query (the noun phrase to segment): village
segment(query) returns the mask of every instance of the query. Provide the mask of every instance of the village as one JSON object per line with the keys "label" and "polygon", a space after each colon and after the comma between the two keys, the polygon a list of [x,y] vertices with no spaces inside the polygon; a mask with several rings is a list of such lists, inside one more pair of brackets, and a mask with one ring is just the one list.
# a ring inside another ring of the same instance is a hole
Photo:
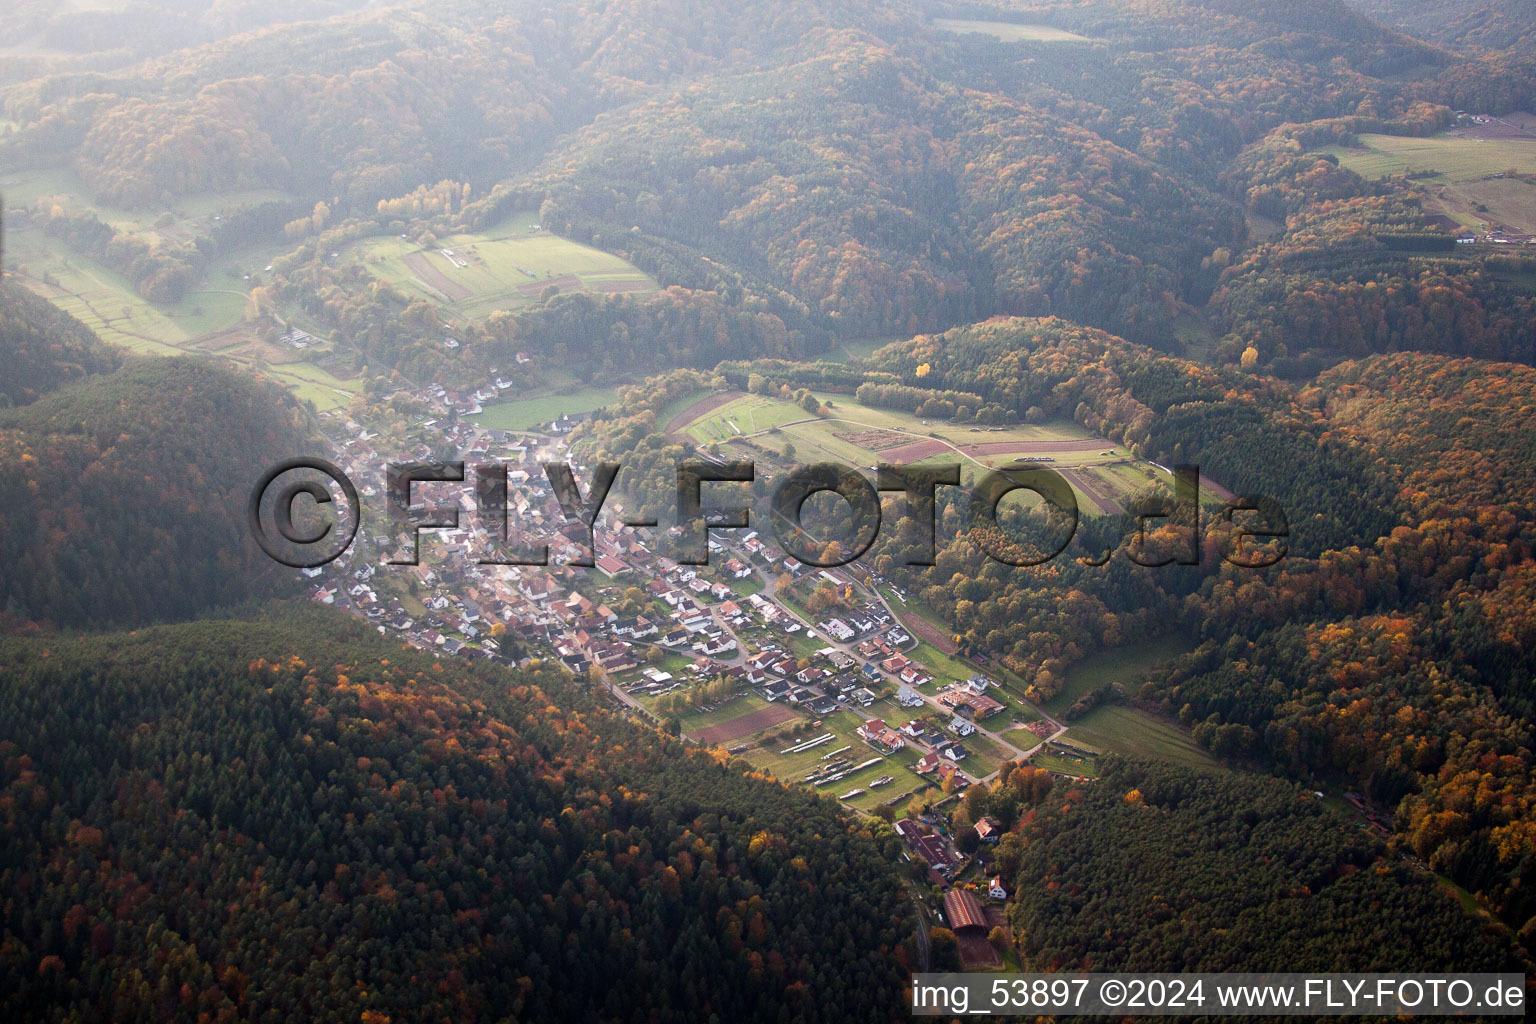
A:
{"label": "village", "polygon": [[[402,393],[429,412],[404,450],[343,413],[322,418],[336,462],[359,486],[365,508],[357,538],[340,560],[303,572],[311,599],[352,613],[416,646],[446,656],[491,658],[508,664],[550,658],[636,716],[742,759],[786,783],[808,786],[852,810],[891,822],[918,879],[956,933],[969,964],[989,963],[988,932],[1002,926],[1006,887],[988,868],[1002,826],[986,818],[974,826],[980,844],[961,851],[950,817],[966,787],[995,780],[1004,762],[1032,762],[1059,776],[1082,779],[1096,755],[1064,739],[1065,725],[977,666],[917,635],[893,606],[906,598],[862,562],[821,570],[797,561],[756,529],[711,531],[707,566],[685,565],[657,553],[646,532],[622,527],[623,503],[613,494],[591,530],[563,513],[541,463],[567,460],[574,417],[562,416],[536,433],[486,429],[469,420],[497,391],[461,395],[432,384]],[[485,539],[467,491],[460,499],[461,531],[422,534],[418,565],[389,565],[397,540],[370,525],[383,522],[383,467],[391,461],[432,458],[446,449],[470,464],[495,458],[508,468],[508,549],[549,546],[548,566],[488,565],[476,561]],[[567,564],[587,556],[591,567]]]}

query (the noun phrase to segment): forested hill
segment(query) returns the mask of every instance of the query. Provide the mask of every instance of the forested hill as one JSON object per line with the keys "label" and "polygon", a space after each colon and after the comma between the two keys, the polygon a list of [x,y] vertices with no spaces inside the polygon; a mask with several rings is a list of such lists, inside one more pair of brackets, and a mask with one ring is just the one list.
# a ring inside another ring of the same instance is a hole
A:
{"label": "forested hill", "polygon": [[1527,54],[1536,54],[1536,21],[1526,0],[1450,0],[1429,4],[1416,0],[1350,0],[1351,6],[1380,21],[1400,28],[1417,36],[1456,50],[1510,50]]}
{"label": "forested hill", "polygon": [[20,408],[0,411],[0,565],[0,610],[9,629],[34,624],[96,628],[194,617],[291,584],[253,544],[245,520],[245,501],[260,473],[278,460],[307,452],[312,429],[304,412],[284,390],[193,357],[138,361],[122,369],[77,381]]}
{"label": "forested hill", "polygon": [[1004,0],[960,0],[945,6],[1007,21],[1036,21],[1082,33],[1090,37],[1132,42],[1145,49],[1184,48],[1193,44],[1238,47],[1269,44],[1285,35],[1292,53],[1312,59],[1335,57],[1364,72],[1378,75],[1441,60],[1435,48],[1356,12],[1345,0],[1026,0],[1022,3]]}
{"label": "forested hill", "polygon": [[0,69],[0,81],[18,80],[71,70],[109,71],[151,56],[212,41],[227,35],[286,21],[320,18],[369,6],[371,0],[222,0],[216,4],[201,0],[140,0],[120,6],[60,4],[52,0],[14,0],[8,14],[8,44],[19,44]]}
{"label": "forested hill", "polygon": [[0,281],[0,405],[26,405],[65,382],[90,374],[108,372],[121,365],[121,355],[101,341],[84,325],[46,300],[9,281]]}
{"label": "forested hill", "polygon": [[[147,299],[163,303],[209,280],[209,254],[233,245],[302,243],[272,261],[256,309],[320,326],[371,367],[466,385],[526,354],[533,372],[574,363],[595,373],[826,352],[834,339],[910,336],[1000,315],[1059,316],[1171,352],[1193,351],[1301,378],[1343,358],[1409,348],[1533,362],[1531,267],[1512,250],[1454,245],[1454,232],[1526,225],[1523,200],[1485,200],[1339,156],[1370,135],[1443,139],[1458,109],[1494,114],[1529,112],[1536,97],[1531,59],[1513,50],[1452,52],[1375,21],[1339,0],[1066,0],[883,4],[862,0],[722,5],[670,0],[597,0],[576,6],[458,0],[355,10],[338,0],[312,22],[268,25],[240,6],[233,34],[105,74],[77,70],[15,83],[0,91],[0,164],[37,174],[37,193],[11,216],[54,246],[113,263]],[[431,252],[434,239],[492,232],[515,215],[627,259],[661,286],[661,291],[543,290],[464,317],[351,257],[363,239],[401,236]],[[114,211],[145,217],[191,199],[259,190],[283,195],[196,237],[107,230]],[[1010,26],[1067,34],[1067,42],[1009,36]],[[450,323],[463,348],[444,356],[439,333]]]}
{"label": "forested hill", "polygon": [[[1016,934],[1023,936],[1026,953],[1044,969],[1109,971],[1522,971],[1522,963],[1504,941],[1457,908],[1456,897],[1427,872],[1385,856],[1385,846],[1368,832],[1350,828],[1347,817],[1300,787],[1263,777],[1209,774],[1113,757],[1096,783],[1076,788],[1058,783],[1045,798],[1025,807],[1020,832],[1005,839],[998,852],[1005,872],[1019,879],[1019,895],[1011,910]],[[967,802],[984,811],[992,797],[967,794]],[[1021,788],[1003,785],[999,796]]]}
{"label": "forested hill", "polygon": [[558,674],[442,661],[376,637],[367,627],[316,609],[283,609],[263,621],[195,623],[123,635],[0,641],[0,818],[0,863],[8,864],[0,950],[0,1015],[11,1020],[120,1019],[365,1021],[447,1019],[634,1021],[890,1020],[900,1016],[910,906],[897,881],[894,836],[878,840],[816,796],[757,779],[597,709]]}

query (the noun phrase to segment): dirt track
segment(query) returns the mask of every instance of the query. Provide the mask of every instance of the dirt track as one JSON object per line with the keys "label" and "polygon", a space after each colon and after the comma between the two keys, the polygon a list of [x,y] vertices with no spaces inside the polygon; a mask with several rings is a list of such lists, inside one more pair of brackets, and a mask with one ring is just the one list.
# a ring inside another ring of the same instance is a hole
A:
{"label": "dirt track", "polygon": [[1223,486],[1213,481],[1202,474],[1199,478],[1199,485],[1202,490],[1208,490],[1224,501],[1232,501],[1236,496],[1235,494]]}
{"label": "dirt track", "polygon": [[1012,441],[970,443],[944,441],[935,439],[919,440],[897,448],[885,450],[881,454],[884,459],[896,464],[908,464],[949,451],[957,451],[978,461],[988,455],[1062,453],[1099,451],[1110,447],[1113,443],[1101,438],[1068,440]]}

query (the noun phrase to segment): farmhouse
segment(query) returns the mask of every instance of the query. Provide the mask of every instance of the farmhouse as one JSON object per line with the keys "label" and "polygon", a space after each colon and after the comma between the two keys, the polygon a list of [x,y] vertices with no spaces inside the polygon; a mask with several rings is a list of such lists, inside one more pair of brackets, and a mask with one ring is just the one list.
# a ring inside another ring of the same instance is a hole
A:
{"label": "farmhouse", "polygon": [[936,836],[923,834],[916,823],[909,819],[903,819],[895,823],[895,830],[915,856],[919,858],[943,878],[950,878],[955,871],[958,858],[952,854],[947,844]]}
{"label": "farmhouse", "polygon": [[952,690],[939,697],[940,703],[953,709],[957,715],[969,718],[984,719],[1005,709],[1004,705],[989,697],[961,691]]}

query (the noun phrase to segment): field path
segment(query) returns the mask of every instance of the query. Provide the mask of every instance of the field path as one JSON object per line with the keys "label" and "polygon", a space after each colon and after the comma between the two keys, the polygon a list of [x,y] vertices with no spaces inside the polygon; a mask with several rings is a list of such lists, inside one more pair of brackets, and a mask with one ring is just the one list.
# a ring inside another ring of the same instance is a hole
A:
{"label": "field path", "polygon": [[[1081,439],[1047,440],[1026,442],[1027,448],[1021,449],[1033,453],[1064,453],[1103,450],[1113,444],[1104,438],[1087,438]],[[1007,454],[1020,451],[1020,442],[982,442],[966,445],[964,450],[982,455]]]}

